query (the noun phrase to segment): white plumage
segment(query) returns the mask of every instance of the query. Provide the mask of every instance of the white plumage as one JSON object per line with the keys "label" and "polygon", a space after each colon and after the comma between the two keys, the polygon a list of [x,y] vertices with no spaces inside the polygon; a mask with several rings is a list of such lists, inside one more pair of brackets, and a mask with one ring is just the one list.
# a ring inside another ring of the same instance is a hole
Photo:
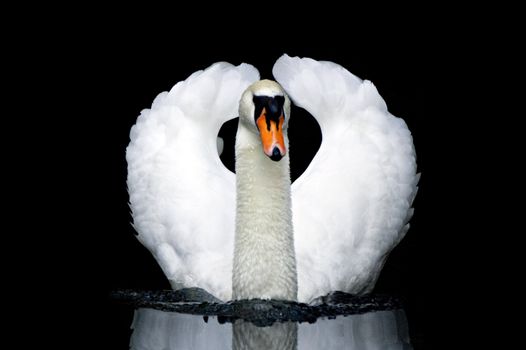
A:
{"label": "white plumage", "polygon": [[[388,112],[385,103],[371,82],[361,80],[337,64],[284,56],[275,63],[273,74],[295,104],[306,109],[316,118],[321,127],[323,140],[320,149],[303,175],[292,184],[292,212],[298,279],[298,301],[305,301],[338,290],[354,293],[371,292],[388,253],[405,235],[412,212],[411,205],[417,189],[415,153],[410,133],[405,123]],[[245,64],[235,67],[226,63],[217,63],[179,83],[170,92],[161,93],[155,100],[151,109],[142,112],[130,134],[131,141],[127,150],[128,172],[128,186],[134,223],[139,239],[154,255],[173,287],[202,287],[224,301],[232,298],[232,266],[235,225],[236,192],[235,175],[226,169],[219,159],[217,135],[223,122],[236,117],[241,93],[252,83],[260,79],[255,67]],[[294,140],[290,140],[292,151],[290,157],[301,150],[294,147]]]}
{"label": "white plumage", "polygon": [[408,221],[412,214],[411,205],[417,189],[417,182],[415,154],[411,136],[404,121],[391,115],[388,111],[385,103],[371,82],[361,80],[340,66],[331,62],[319,62],[306,58],[302,59],[283,56],[275,64],[273,74],[282,85],[296,105],[305,109],[316,118],[322,131],[322,143],[318,152],[304,174],[292,185],[293,215],[298,269],[299,299],[304,300],[336,290],[357,293],[369,292],[374,286],[388,253],[403,237],[409,226]]}

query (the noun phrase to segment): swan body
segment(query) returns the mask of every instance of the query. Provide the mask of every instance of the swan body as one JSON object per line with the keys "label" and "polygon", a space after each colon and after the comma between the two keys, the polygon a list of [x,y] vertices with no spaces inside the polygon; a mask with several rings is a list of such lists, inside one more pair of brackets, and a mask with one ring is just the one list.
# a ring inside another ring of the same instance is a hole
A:
{"label": "swan body", "polygon": [[[387,256],[406,233],[413,211],[411,205],[417,190],[416,159],[411,135],[403,120],[392,116],[372,83],[358,78],[337,64],[284,55],[274,64],[273,75],[293,102],[310,112],[320,124],[323,140],[320,149],[305,172],[290,186],[288,151],[279,161],[271,161],[272,150],[263,149],[256,126],[250,119],[254,105],[246,96],[248,87],[260,78],[255,67],[245,64],[236,67],[226,63],[218,63],[191,76],[156,98],[150,110],[143,110],[131,132],[127,153],[130,205],[139,240],[155,257],[173,288],[201,287],[223,300],[250,297],[297,299],[303,303],[336,290],[359,294],[370,292],[374,286]],[[221,124],[240,115],[236,145],[236,175],[227,170],[219,159],[217,136]],[[268,96],[279,93],[279,84],[259,83],[258,93]],[[284,106],[285,118],[290,114],[290,107]],[[286,132],[284,137],[285,149],[289,147]]]}

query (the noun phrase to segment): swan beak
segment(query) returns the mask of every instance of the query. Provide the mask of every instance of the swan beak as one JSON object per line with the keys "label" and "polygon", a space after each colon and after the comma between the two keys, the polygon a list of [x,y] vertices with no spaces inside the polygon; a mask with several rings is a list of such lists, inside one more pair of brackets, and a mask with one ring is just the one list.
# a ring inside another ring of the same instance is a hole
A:
{"label": "swan beak", "polygon": [[279,125],[275,120],[267,119],[265,115],[266,113],[264,108],[261,114],[256,121],[260,134],[264,153],[274,161],[278,161],[287,154],[284,140],[283,129],[284,117],[282,113],[279,119]]}

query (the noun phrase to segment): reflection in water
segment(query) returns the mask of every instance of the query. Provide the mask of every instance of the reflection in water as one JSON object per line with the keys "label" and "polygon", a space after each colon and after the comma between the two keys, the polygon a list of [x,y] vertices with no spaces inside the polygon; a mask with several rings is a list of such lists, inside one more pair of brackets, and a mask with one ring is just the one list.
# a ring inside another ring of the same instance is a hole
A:
{"label": "reflection in water", "polygon": [[152,309],[137,309],[134,315],[134,319],[132,325],[133,331],[130,342],[130,348],[136,350],[146,350],[213,349],[232,349],[232,324],[228,323],[224,324],[219,324],[213,316],[206,323],[202,316],[197,316],[193,315],[160,311]]}
{"label": "reflection in water", "polygon": [[233,350],[263,349],[274,350],[297,350],[297,344],[298,324],[295,322],[287,322],[283,323],[277,322],[268,327],[259,327],[251,323],[238,320],[233,324]]}
{"label": "reflection in water", "polygon": [[314,323],[275,323],[270,327],[260,327],[238,320],[234,324],[228,323],[220,324],[215,317],[204,318],[200,316],[142,308],[136,310],[132,326],[133,332],[130,343],[133,350],[217,349],[263,349],[267,350],[274,349],[322,350],[339,349],[411,349],[407,321],[403,310],[380,311],[346,316],[339,316],[333,319],[320,318]]}

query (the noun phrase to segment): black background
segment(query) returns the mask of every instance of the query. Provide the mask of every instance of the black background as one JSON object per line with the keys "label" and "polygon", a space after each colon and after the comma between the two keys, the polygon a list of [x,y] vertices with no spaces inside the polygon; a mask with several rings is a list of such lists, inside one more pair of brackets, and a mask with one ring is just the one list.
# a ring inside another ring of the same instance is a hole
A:
{"label": "black background", "polygon": [[[379,45],[349,44],[345,41],[290,41],[253,35],[252,40],[241,39],[234,35],[206,40],[197,36],[152,42],[153,38],[113,31],[65,51],[48,70],[45,79],[53,80],[55,71],[61,70],[60,92],[67,97],[67,103],[55,121],[66,128],[54,133],[59,139],[48,152],[59,154],[58,165],[39,164],[38,169],[54,179],[52,193],[60,193],[61,220],[54,228],[58,235],[44,244],[53,246],[45,256],[60,273],[59,278],[64,288],[61,293],[71,303],[83,303],[80,309],[65,305],[63,323],[72,328],[71,338],[107,345],[114,349],[127,349],[133,310],[110,301],[108,294],[114,289],[132,288],[152,290],[170,288],[168,283],[151,255],[135,238],[127,203],[125,149],[129,141],[129,131],[143,107],[148,109],[158,93],[168,90],[177,82],[217,61],[225,61],[235,64],[247,62],[259,69],[262,78],[271,78],[272,65],[281,54],[333,61],[343,66],[360,78],[371,80],[376,86],[392,114],[405,120],[412,132],[417,154],[418,171],[422,173],[419,192],[414,203],[415,213],[407,236],[392,252],[377,283],[376,292],[392,294],[400,297],[406,307],[411,335],[416,343],[423,343],[425,323],[428,271],[429,241],[435,235],[431,217],[433,202],[431,195],[433,172],[430,157],[431,129],[426,117],[425,96],[428,77],[421,45],[410,37],[393,37]],[[300,174],[314,154],[320,142],[316,124],[304,110],[293,109],[289,136],[295,152],[291,157],[293,179]],[[231,123],[221,132],[231,136],[235,131],[235,122]],[[62,171],[52,174],[48,168],[55,166]],[[62,102],[57,96],[52,102],[55,108]],[[232,139],[227,145],[226,157],[233,144]],[[226,159],[227,166],[234,163]]]}

